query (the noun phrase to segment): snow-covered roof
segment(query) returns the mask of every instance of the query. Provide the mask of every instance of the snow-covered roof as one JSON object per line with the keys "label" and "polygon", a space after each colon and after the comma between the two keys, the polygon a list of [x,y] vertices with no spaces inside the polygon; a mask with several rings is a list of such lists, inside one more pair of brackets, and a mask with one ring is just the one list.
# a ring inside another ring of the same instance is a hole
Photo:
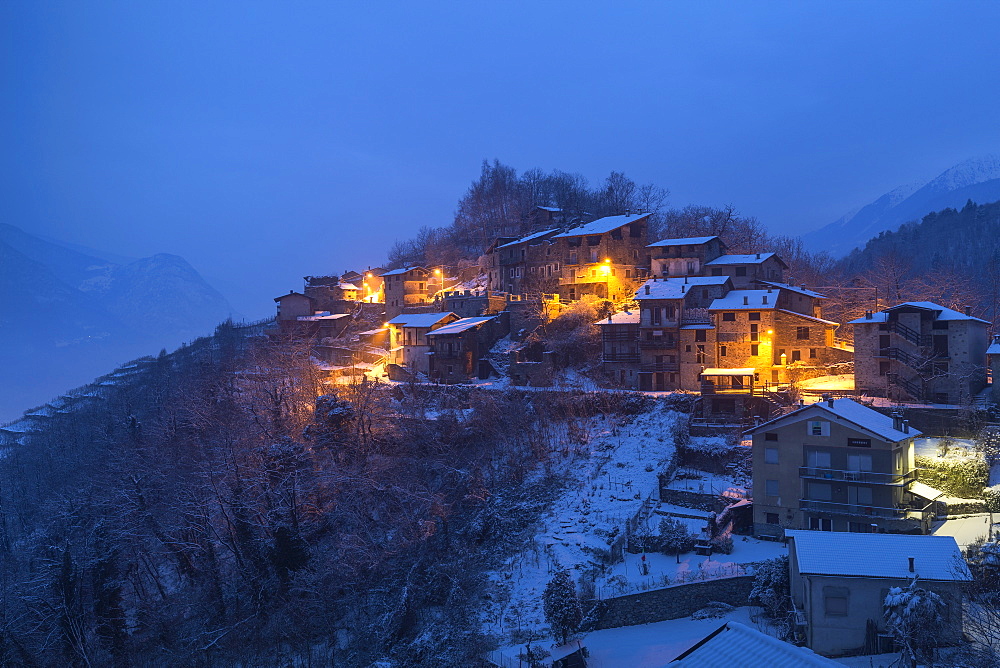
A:
{"label": "snow-covered roof", "polygon": [[488,321],[492,320],[497,316],[481,316],[479,317],[473,317],[463,318],[455,321],[438,329],[428,332],[427,336],[432,336],[454,334],[460,333],[472,328],[476,327]]}
{"label": "snow-covered roof", "polygon": [[758,631],[738,622],[728,621],[668,664],[680,668],[730,668],[734,666],[767,666],[771,668],[784,668],[837,667],[843,664],[821,656],[807,648],[794,645]]}
{"label": "snow-covered roof", "polygon": [[342,290],[352,290],[356,291],[360,289],[351,283],[345,282],[341,282],[338,287]]}
{"label": "snow-covered roof", "polygon": [[917,481],[912,481],[907,491],[908,491],[929,501],[933,501],[945,495],[944,492],[936,489],[924,483]]}
{"label": "snow-covered roof", "polygon": [[920,436],[922,432],[912,428],[905,432],[894,428],[894,419],[849,398],[840,398],[833,400],[822,400],[801,407],[791,412],[750,429],[746,433],[751,434],[772,428],[778,423],[804,420],[820,412],[850,423],[886,441],[897,442],[912,437]]}
{"label": "snow-covered roof", "polygon": [[774,287],[786,290],[814,298],[825,299],[828,297],[820,293],[807,289],[803,286],[796,286],[778,282],[759,280],[754,281],[756,282],[765,285]]}
{"label": "snow-covered roof", "polygon": [[707,243],[714,239],[719,238],[716,236],[705,236],[701,237],[679,238],[670,239],[666,239],[647,245],[648,248],[688,245],[698,245]]}
{"label": "snow-covered roof", "polygon": [[306,316],[298,316],[297,321],[331,321],[341,319],[346,317],[350,317],[350,314],[336,314],[323,313]]}
{"label": "snow-covered roof", "polygon": [[651,215],[650,213],[644,213],[640,214],[622,215],[604,217],[581,226],[571,229],[566,232],[557,235],[553,238],[563,238],[595,234],[602,234],[613,230],[628,224],[643,220]]}
{"label": "snow-covered roof", "polygon": [[[966,581],[972,579],[953,536],[874,533],[831,532],[800,530],[787,530],[784,534],[794,540],[794,552],[799,572],[803,574],[904,579],[911,579],[915,575],[924,580],[953,581]],[[911,556],[914,560],[914,572],[908,570]],[[859,555],[868,555],[860,560]]]}
{"label": "snow-covered roof", "polygon": [[388,321],[388,324],[404,327],[430,327],[447,318],[456,314],[449,312],[439,312],[436,313],[402,314]]}
{"label": "snow-covered roof", "polygon": [[289,293],[280,296],[273,299],[273,301],[278,302],[288,297],[295,296],[301,297],[305,297],[308,299],[312,299],[301,293],[294,291],[290,291]]}
{"label": "snow-covered roof", "polygon": [[555,213],[563,211],[559,208],[555,207],[543,206],[539,205],[535,208]]}
{"label": "snow-covered roof", "polygon": [[752,254],[733,254],[723,255],[704,264],[709,265],[716,266],[723,265],[752,264],[760,264],[772,257],[776,257],[780,263],[782,261],[773,252]]}
{"label": "snow-covered roof", "polygon": [[[710,276],[706,277],[696,276],[689,277],[678,277],[649,279],[640,287],[635,296],[636,299],[679,299],[685,297],[688,291],[694,286],[717,285],[722,285],[731,280],[729,276]],[[650,293],[646,295],[646,286],[650,287]]]}
{"label": "snow-covered roof", "polygon": [[765,290],[733,290],[721,298],[715,299],[709,307],[710,310],[766,310],[775,308],[780,292]]}
{"label": "snow-covered roof", "polygon": [[886,322],[889,312],[911,308],[937,312],[934,319],[938,321],[955,321],[960,320],[980,322],[990,324],[985,320],[974,317],[935,303],[926,301],[906,302],[887,308],[880,312],[873,313],[871,318],[863,317],[850,321],[849,324],[881,323]]}
{"label": "snow-covered roof", "polygon": [[358,336],[372,336],[388,331],[386,328],[379,328],[377,329],[369,330],[358,332]]}
{"label": "snow-covered roof", "polygon": [[427,272],[425,268],[418,266],[413,266],[409,267],[405,267],[385,272],[380,276],[402,275],[414,270],[421,270]]}
{"label": "snow-covered roof", "polygon": [[837,326],[839,323],[796,312],[784,309],[778,309],[779,312],[785,314],[795,316],[810,321],[828,325]]}
{"label": "snow-covered roof", "polygon": [[503,248],[513,246],[540,238],[558,231],[559,230],[546,230],[534,233],[517,239],[499,246],[496,248]]}
{"label": "snow-covered roof", "polygon": [[619,312],[609,316],[608,318],[599,320],[594,323],[598,325],[621,324],[640,324],[640,312],[637,310],[630,312]]}
{"label": "snow-covered roof", "polygon": [[1000,342],[993,342],[988,348],[986,352],[987,355],[1000,355]]}

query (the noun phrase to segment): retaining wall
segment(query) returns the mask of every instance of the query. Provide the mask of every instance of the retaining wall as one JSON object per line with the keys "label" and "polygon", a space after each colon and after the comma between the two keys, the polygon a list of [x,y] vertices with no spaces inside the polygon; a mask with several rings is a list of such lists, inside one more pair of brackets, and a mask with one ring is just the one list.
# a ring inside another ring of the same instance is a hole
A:
{"label": "retaining wall", "polygon": [[685,617],[703,608],[710,602],[717,601],[736,606],[746,605],[753,585],[754,576],[740,576],[680,585],[603,600],[602,612],[595,625],[596,630],[643,624]]}

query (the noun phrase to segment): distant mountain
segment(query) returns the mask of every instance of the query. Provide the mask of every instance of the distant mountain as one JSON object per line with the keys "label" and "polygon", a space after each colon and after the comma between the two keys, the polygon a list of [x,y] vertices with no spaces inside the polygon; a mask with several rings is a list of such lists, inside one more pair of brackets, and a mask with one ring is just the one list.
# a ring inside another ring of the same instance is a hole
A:
{"label": "distant mountain", "polygon": [[211,333],[215,326],[233,313],[226,299],[211,286],[181,257],[162,254],[119,264],[54,241],[34,236],[8,224],[0,224],[0,368],[8,382],[0,385],[0,424],[15,417],[21,412],[90,379],[128,359],[174,347],[188,340]]}
{"label": "distant mountain", "polygon": [[903,223],[919,220],[928,213],[949,208],[960,208],[968,201],[987,202],[1000,200],[1000,155],[988,155],[970,159],[950,168],[928,183],[919,182],[897,188],[862,207],[817,230],[802,235],[803,243],[811,250],[828,252],[837,257],[845,256],[854,248],[863,247],[867,241],[884,231],[894,231]]}

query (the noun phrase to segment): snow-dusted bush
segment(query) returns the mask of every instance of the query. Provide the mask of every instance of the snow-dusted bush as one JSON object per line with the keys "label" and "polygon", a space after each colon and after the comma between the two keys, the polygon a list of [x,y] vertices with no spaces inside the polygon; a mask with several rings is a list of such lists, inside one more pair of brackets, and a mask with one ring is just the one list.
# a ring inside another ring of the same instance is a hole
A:
{"label": "snow-dusted bush", "polygon": [[545,616],[555,635],[561,637],[562,643],[566,643],[570,634],[578,628],[583,618],[583,612],[574,582],[566,568],[560,568],[546,586],[543,595],[543,605]]}
{"label": "snow-dusted bush", "polygon": [[691,615],[692,619],[698,620],[702,619],[719,618],[733,611],[735,607],[723,602],[713,601],[708,603],[705,607],[695,612]]}
{"label": "snow-dusted bush", "polygon": [[659,527],[660,551],[668,555],[676,555],[693,550],[696,542],[696,535],[689,530],[686,524],[675,518],[667,517],[662,520]]}
{"label": "snow-dusted bush", "polygon": [[765,614],[772,618],[778,618],[786,615],[790,607],[790,587],[789,564],[787,555],[776,558],[757,564],[754,584],[748,600],[750,604],[761,606],[764,610]]}
{"label": "snow-dusted bush", "polygon": [[937,642],[936,632],[943,621],[944,600],[937,594],[918,586],[915,578],[906,588],[891,587],[884,601],[884,611],[887,629],[911,660],[925,663],[932,658],[932,651]]}
{"label": "snow-dusted bush", "polygon": [[989,479],[989,468],[983,457],[977,456],[944,459],[935,457],[916,456],[915,461],[918,472],[918,480],[942,491],[949,495],[964,498],[980,498]]}
{"label": "snow-dusted bush", "polygon": [[711,544],[713,551],[728,555],[732,554],[733,548],[733,540],[731,534],[724,534],[717,536],[711,540]]}

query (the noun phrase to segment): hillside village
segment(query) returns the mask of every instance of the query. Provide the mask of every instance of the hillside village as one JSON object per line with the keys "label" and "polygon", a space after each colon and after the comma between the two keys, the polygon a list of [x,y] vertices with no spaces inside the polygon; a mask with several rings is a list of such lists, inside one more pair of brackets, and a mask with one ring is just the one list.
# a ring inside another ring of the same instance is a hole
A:
{"label": "hillside village", "polygon": [[[1000,343],[990,343],[991,322],[927,301],[871,304],[861,317],[838,323],[824,317],[825,296],[819,288],[797,283],[784,260],[772,251],[732,254],[719,236],[649,239],[648,214],[627,212],[586,222],[566,219],[557,208],[536,207],[531,234],[494,239],[474,265],[368,268],[335,276],[306,277],[303,289],[279,296],[271,339],[305,342],[329,387],[373,381],[413,386],[641,393],[670,407],[633,421],[587,427],[608,457],[573,472],[577,479],[532,544],[534,552],[513,558],[503,579],[508,605],[519,610],[516,626],[501,608],[485,615],[506,645],[488,657],[494,665],[585,665],[630,665],[614,647],[630,643],[656,655],[661,665],[723,665],[695,658],[700,648],[731,635],[756,663],[784,658],[798,665],[836,665],[821,656],[882,655],[890,662],[905,653],[915,661],[980,647],[962,618],[991,547],[998,453],[991,445],[998,385],[989,383],[1000,357]],[[598,565],[597,593],[571,595],[602,602],[558,635],[551,610],[541,612],[546,580],[568,568],[574,580]],[[890,617],[886,593],[932,602],[933,631]],[[627,502],[615,502],[616,472],[628,473]],[[759,606],[751,621],[744,612],[750,598]],[[759,591],[761,577],[774,579],[766,596]],[[648,630],[624,642],[624,628]],[[678,527],[684,539],[665,538]]]}

